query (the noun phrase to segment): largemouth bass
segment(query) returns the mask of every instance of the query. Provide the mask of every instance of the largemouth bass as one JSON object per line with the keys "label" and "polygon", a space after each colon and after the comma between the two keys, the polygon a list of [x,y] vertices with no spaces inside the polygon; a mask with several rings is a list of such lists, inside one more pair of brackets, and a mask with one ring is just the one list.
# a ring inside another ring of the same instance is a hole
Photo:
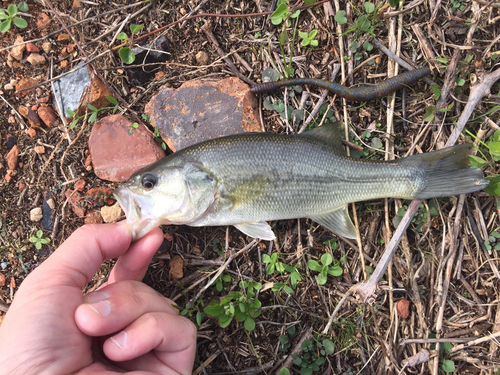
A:
{"label": "largemouth bass", "polygon": [[134,239],[139,239],[156,226],[164,224],[199,226],[232,225],[249,236],[271,241],[275,236],[267,221],[300,218],[310,218],[335,233],[348,238],[356,238],[356,231],[348,214],[347,205],[352,202],[389,197],[408,199],[423,199],[475,192],[487,186],[489,182],[478,167],[470,167],[468,157],[474,146],[466,144],[387,162],[360,160],[347,157],[335,124],[330,124],[296,135],[282,135],[267,133],[250,133],[229,136],[200,143],[174,153],[134,173],[131,178],[114,192],[132,228]]}

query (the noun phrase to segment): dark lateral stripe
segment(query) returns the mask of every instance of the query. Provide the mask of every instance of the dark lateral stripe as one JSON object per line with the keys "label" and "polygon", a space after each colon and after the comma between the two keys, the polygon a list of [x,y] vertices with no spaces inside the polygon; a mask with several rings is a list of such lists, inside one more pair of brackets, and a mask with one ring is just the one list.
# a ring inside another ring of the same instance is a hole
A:
{"label": "dark lateral stripe", "polygon": [[430,74],[430,70],[427,66],[410,71],[408,71],[395,77],[386,80],[374,85],[357,87],[349,87],[323,80],[308,78],[287,79],[275,82],[262,83],[252,88],[251,91],[256,94],[270,92],[282,87],[298,85],[307,85],[316,86],[328,90],[334,94],[344,98],[349,101],[368,101],[383,97],[402,88],[407,85],[409,85]]}

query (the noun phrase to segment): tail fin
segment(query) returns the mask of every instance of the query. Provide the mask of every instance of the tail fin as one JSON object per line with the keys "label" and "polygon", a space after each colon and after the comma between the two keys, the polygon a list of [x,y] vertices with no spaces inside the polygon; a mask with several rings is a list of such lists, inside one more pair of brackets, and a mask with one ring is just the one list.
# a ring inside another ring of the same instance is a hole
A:
{"label": "tail fin", "polygon": [[488,186],[489,181],[485,179],[481,169],[475,167],[471,167],[467,156],[471,154],[473,150],[473,144],[462,144],[429,153],[414,155],[404,159],[404,163],[409,163],[420,170],[423,175],[424,187],[416,196],[417,199],[425,199],[437,197],[450,196],[469,193],[478,191]]}

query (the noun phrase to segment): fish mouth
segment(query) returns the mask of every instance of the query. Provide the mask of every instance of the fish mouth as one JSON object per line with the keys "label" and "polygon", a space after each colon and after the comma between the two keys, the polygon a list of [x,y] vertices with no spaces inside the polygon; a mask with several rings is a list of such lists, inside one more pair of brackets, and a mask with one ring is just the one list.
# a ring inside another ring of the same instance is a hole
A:
{"label": "fish mouth", "polygon": [[145,236],[151,230],[158,225],[158,221],[148,216],[147,204],[148,202],[143,199],[139,199],[131,190],[124,186],[121,186],[113,191],[113,195],[125,213],[127,222],[131,228],[132,232],[132,241],[134,242]]}

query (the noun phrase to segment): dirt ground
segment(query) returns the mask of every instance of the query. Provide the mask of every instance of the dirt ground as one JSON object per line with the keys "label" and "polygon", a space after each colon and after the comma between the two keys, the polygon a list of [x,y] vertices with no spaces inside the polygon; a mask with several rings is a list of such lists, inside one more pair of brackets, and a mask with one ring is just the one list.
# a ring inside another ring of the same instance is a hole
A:
{"label": "dirt ground", "polygon": [[[269,17],[272,1],[155,1],[144,3],[129,1],[52,1],[53,9],[39,1],[29,3],[29,11],[20,15],[29,23],[26,29],[12,28],[0,37],[0,156],[0,322],[22,280],[76,229],[85,223],[67,205],[65,193],[81,177],[89,188],[119,186],[97,178],[86,164],[91,123],[82,119],[71,130],[58,119],[52,127],[39,126],[34,137],[28,136],[29,121],[18,114],[20,106],[39,108],[41,98],[49,97],[47,104],[55,109],[50,81],[54,78],[87,60],[128,107],[124,113],[133,121],[140,121],[146,104],[162,84],[176,87],[192,79],[218,80],[235,74],[250,84],[262,82],[263,70],[295,68],[294,77],[309,77],[330,80],[337,63],[341,68],[334,81],[347,85],[376,83],[396,73],[394,62],[378,46],[378,42],[414,66],[431,66],[433,86],[421,80],[393,96],[367,103],[347,103],[314,87],[276,92],[259,99],[264,131],[290,134],[335,117],[348,128],[349,151],[353,156],[380,161],[443,148],[460,116],[467,109],[472,87],[500,68],[500,4],[484,0],[415,0],[395,10],[385,1],[340,3],[336,1],[291,2],[289,15],[300,9],[298,17],[274,26]],[[385,374],[414,373],[499,374],[500,363],[499,198],[482,191],[460,199],[454,197],[425,201],[413,218],[375,295],[366,304],[355,294],[349,296],[331,322],[332,313],[350,287],[366,280],[372,273],[410,202],[391,199],[358,203],[352,206],[361,242],[336,237],[310,220],[293,220],[271,223],[278,240],[255,243],[233,227],[164,227],[166,242],[151,264],[144,282],[170,298],[200,327],[195,373],[276,373],[283,367],[300,374]],[[500,172],[494,155],[500,121],[500,85],[493,82],[490,95],[481,95],[457,143],[474,142],[486,176],[492,177]],[[115,38],[125,20],[123,31],[130,37],[130,24],[145,25],[130,43],[144,46],[163,34],[168,40],[170,56],[148,83],[131,84],[117,51],[122,41]],[[37,65],[26,62],[6,64],[17,36],[34,43],[47,62]],[[50,191],[55,203],[54,230],[44,230],[41,222],[30,221],[30,210],[41,205],[45,193]],[[340,275],[317,279],[318,273],[307,265],[328,253]],[[8,134],[16,139],[21,166],[13,173],[7,171]],[[43,83],[24,96],[5,86],[28,76]],[[218,309],[204,309],[227,296],[223,310],[237,316],[227,325],[213,318]],[[404,367],[404,360],[428,350],[430,358],[417,365]],[[103,266],[88,288],[95,288],[104,280],[113,262]],[[37,249],[30,240],[40,229],[50,242]],[[37,24],[42,12],[50,16],[50,26],[42,31]],[[307,126],[303,120],[319,103],[321,108]],[[59,36],[66,33],[61,22],[72,30],[75,40]],[[50,41],[52,50],[46,53],[41,46]],[[184,275],[177,275],[180,255]],[[46,153],[34,152],[42,144]],[[100,111],[98,118],[111,112]]]}

